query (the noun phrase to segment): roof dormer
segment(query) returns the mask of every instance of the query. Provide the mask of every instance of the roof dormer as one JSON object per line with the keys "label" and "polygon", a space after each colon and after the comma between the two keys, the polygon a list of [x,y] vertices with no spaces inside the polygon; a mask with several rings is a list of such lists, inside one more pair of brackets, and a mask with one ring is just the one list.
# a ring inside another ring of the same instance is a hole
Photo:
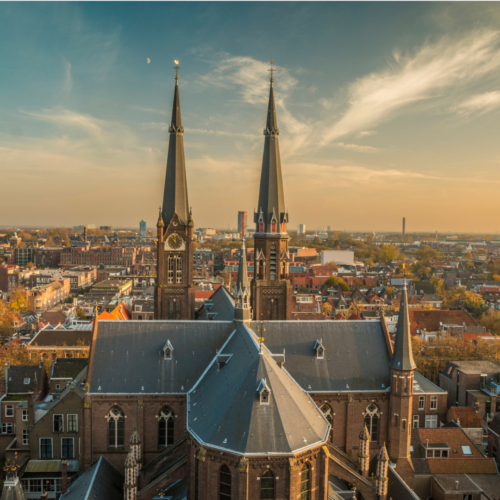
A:
{"label": "roof dormer", "polygon": [[270,396],[271,392],[269,388],[265,379],[261,379],[261,380],[257,389],[257,391],[259,394],[260,404],[268,405],[269,403]]}
{"label": "roof dormer", "polygon": [[167,360],[171,360],[173,355],[173,351],[174,349],[169,339],[167,341],[163,349],[164,359]]}
{"label": "roof dormer", "polygon": [[321,339],[319,340],[317,340],[315,344],[314,349],[316,351],[316,355],[317,359],[324,359],[324,357],[325,349]]}
{"label": "roof dormer", "polygon": [[218,367],[219,370],[223,368],[228,362],[229,360],[232,356],[232,354],[217,354],[216,359],[217,359]]}

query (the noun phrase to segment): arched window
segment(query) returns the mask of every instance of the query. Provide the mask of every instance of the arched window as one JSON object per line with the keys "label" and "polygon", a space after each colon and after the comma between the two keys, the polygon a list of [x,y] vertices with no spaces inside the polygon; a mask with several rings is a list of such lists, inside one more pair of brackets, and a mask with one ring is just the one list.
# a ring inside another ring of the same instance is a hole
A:
{"label": "arched window", "polygon": [[173,283],[174,281],[174,257],[170,256],[168,258],[168,283]]}
{"label": "arched window", "polygon": [[333,413],[331,407],[327,404],[326,404],[321,407],[321,410],[326,419],[331,426],[330,434],[329,437],[330,441],[333,441]]}
{"label": "arched window", "polygon": [[274,500],[275,496],[275,479],[273,474],[270,470],[266,470],[262,475],[261,480],[261,489],[260,500]]}
{"label": "arched window", "polygon": [[271,245],[270,256],[270,280],[275,282],[276,278],[276,270],[277,272],[276,265],[276,249],[275,245]]}
{"label": "arched window", "polygon": [[165,447],[170,446],[174,444],[174,414],[172,410],[168,407],[164,407],[160,412],[159,420],[159,424],[158,443],[159,447]]}
{"label": "arched window", "polygon": [[372,403],[367,408],[365,413],[365,417],[364,421],[368,429],[370,436],[371,441],[378,441],[379,419],[379,410],[377,406]]}
{"label": "arched window", "polygon": [[111,447],[124,447],[124,419],[123,412],[117,407],[113,407],[110,411],[107,417],[108,419],[108,445],[111,449]]}
{"label": "arched window", "polygon": [[219,490],[220,494],[219,495],[219,500],[231,500],[231,473],[227,465],[222,465],[220,471],[219,486],[220,484]]}
{"label": "arched window", "polygon": [[176,282],[177,284],[181,284],[182,282],[182,258],[181,256],[177,256],[176,259]]}
{"label": "arched window", "polygon": [[305,463],[301,471],[301,479],[300,496],[300,500],[309,500],[310,494],[310,469],[309,464]]}

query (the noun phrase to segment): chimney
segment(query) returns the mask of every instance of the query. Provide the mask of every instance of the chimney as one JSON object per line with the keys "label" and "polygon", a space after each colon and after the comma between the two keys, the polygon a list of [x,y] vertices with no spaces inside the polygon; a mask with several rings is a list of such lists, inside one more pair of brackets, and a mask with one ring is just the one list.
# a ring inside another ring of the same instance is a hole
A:
{"label": "chimney", "polygon": [[53,363],[56,363],[57,357],[57,355],[56,351],[53,351],[52,354],[52,359]]}
{"label": "chimney", "polygon": [[62,495],[63,493],[63,496],[67,489],[68,478],[67,477],[67,462],[66,458],[64,458],[61,464],[62,470],[61,468],[62,476]]}
{"label": "chimney", "polygon": [[455,489],[458,490],[459,488],[459,481],[455,481]]}
{"label": "chimney", "polygon": [[457,418],[456,422],[459,427],[460,425],[460,418]]}
{"label": "chimney", "polygon": [[44,489],[42,494],[40,498],[40,500],[46,500],[48,499],[48,495],[46,491],[44,490],[46,489]]}

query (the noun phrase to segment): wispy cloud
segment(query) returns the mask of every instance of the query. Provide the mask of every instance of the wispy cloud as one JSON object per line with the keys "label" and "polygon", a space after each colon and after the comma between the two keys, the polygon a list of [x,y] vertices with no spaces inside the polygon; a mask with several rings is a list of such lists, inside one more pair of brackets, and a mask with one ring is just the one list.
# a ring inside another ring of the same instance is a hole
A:
{"label": "wispy cloud", "polygon": [[348,144],[341,142],[336,142],[338,143],[334,143],[334,146],[355,151],[364,152],[375,153],[373,152],[378,152],[382,149],[379,148],[368,146],[353,144]]}
{"label": "wispy cloud", "polygon": [[452,85],[465,85],[499,68],[500,64],[499,32],[485,29],[468,33],[457,38],[446,37],[433,44],[428,43],[412,55],[394,54],[394,62],[382,71],[372,73],[353,82],[348,89],[348,108],[339,120],[328,126],[323,136],[322,144],[326,144],[346,135],[370,128],[388,119],[402,108],[416,102],[435,97]]}
{"label": "wispy cloud", "polygon": [[492,91],[475,95],[465,100],[458,105],[452,108],[452,110],[463,116],[468,116],[472,114],[483,114],[491,111],[499,107],[500,107],[500,91]]}
{"label": "wispy cloud", "polygon": [[63,89],[63,93],[66,98],[68,98],[72,90],[73,84],[72,76],[71,71],[71,65],[68,61],[64,60],[64,72]]}

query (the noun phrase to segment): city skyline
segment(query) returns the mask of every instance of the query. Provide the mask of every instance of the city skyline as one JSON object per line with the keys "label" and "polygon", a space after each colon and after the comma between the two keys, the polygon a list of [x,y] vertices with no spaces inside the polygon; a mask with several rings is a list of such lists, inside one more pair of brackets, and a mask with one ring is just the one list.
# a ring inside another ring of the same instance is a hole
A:
{"label": "city skyline", "polygon": [[[497,5],[365,4],[226,4],[197,4],[196,13],[183,4],[80,4],[0,5],[0,39],[5,49],[0,56],[3,94],[0,98],[0,173],[7,189],[2,196],[0,225],[31,226],[71,226],[86,221],[132,228],[142,218],[155,221],[164,181],[175,59],[180,59],[180,90],[185,138],[187,180],[195,225],[202,227],[233,227],[237,210],[252,212],[257,203],[270,59],[276,62],[275,84],[284,182],[291,229],[301,222],[310,227],[331,225],[333,230],[398,231],[404,213],[409,223],[408,232],[495,232],[495,193],[500,180],[495,133],[499,121],[500,95],[497,82],[500,66],[500,11]],[[256,41],[251,32],[258,24],[260,36]],[[165,19],[172,23],[168,30],[160,28]],[[215,26],[231,27],[222,33]],[[19,205],[19,188],[24,195]]]}

